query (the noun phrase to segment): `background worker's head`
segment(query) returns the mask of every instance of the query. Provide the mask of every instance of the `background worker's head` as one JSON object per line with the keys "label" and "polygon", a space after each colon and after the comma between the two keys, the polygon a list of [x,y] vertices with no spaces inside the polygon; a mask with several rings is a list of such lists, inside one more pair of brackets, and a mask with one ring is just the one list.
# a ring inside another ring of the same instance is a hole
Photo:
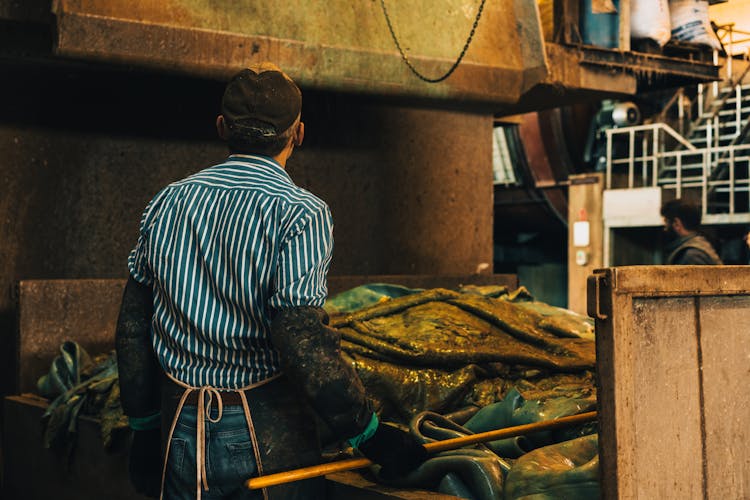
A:
{"label": "background worker's head", "polygon": [[301,109],[302,97],[299,88],[283,71],[274,64],[265,62],[252,66],[239,72],[227,84],[221,103],[221,114],[217,119],[217,129],[221,138],[227,141],[231,153],[255,154],[276,157],[284,153],[287,157],[295,146],[301,145],[304,135],[304,125],[301,121]]}
{"label": "background worker's head", "polygon": [[683,237],[696,231],[700,228],[701,214],[700,208],[695,204],[683,199],[675,199],[664,203],[661,209],[661,213],[664,223],[664,229],[668,236],[672,238],[677,237]]}

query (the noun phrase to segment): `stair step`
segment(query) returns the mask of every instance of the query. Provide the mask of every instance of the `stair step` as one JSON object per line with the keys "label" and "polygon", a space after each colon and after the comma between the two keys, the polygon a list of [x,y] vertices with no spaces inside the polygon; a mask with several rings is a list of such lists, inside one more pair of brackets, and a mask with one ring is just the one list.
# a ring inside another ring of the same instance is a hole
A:
{"label": "stair step", "polygon": [[[681,169],[684,170],[694,169],[698,169],[702,170],[704,166],[700,163],[695,163],[697,164],[685,164],[681,165]],[[677,165],[666,165],[661,168],[661,171],[674,171],[678,170]]]}
{"label": "stair step", "polygon": [[[689,139],[690,143],[695,145],[701,143],[706,143],[708,138],[704,135],[700,135]],[[718,137],[720,145],[722,141],[728,141],[727,143],[722,145],[727,145],[732,140],[736,138],[736,134],[725,134]],[[713,137],[712,140],[716,140],[716,137]]]}
{"label": "stair step", "polygon": [[[737,124],[735,120],[720,120],[718,126],[719,130],[728,128],[737,129]],[[706,130],[708,127],[708,123],[702,123],[692,129],[694,134],[697,130],[698,131]],[[740,128],[745,124],[741,123]]]}
{"label": "stair step", "polygon": [[[701,176],[684,176],[680,178],[682,184],[694,182],[697,182],[702,185],[703,177]],[[674,182],[677,178],[671,177],[667,178],[659,178],[659,183],[670,182]]]}
{"label": "stair step", "polygon": [[[681,182],[680,185],[683,189],[688,188],[694,188],[703,186],[702,181],[696,182]],[[677,183],[673,182],[667,182],[666,180],[660,180],[658,185],[663,188],[670,189],[674,189],[677,187]],[[669,180],[673,181],[673,179]]]}
{"label": "stair step", "polygon": [[[732,108],[734,109],[721,110],[718,114],[720,116],[734,116],[736,113],[736,109]],[[750,115],[750,106],[746,107],[742,107],[740,110],[742,116],[746,115]],[[709,116],[711,115],[707,115],[705,116]]]}
{"label": "stair step", "polygon": [[[725,101],[723,97],[719,97],[708,103],[709,109],[713,109],[722,108],[731,104],[733,108],[737,102],[737,97],[731,97],[726,100]],[[750,95],[746,95],[743,91],[740,101],[740,107],[745,107],[746,103],[750,103]]]}
{"label": "stair step", "polygon": [[[729,186],[717,186],[714,188],[714,192],[721,193],[727,193],[727,195],[730,191]],[[739,186],[735,186],[733,190],[735,193],[740,192],[746,192],[750,191],[749,187],[746,185],[741,185]]]}
{"label": "stair step", "polygon": [[[733,106],[726,106],[722,108],[716,114],[716,110],[703,113],[699,113],[699,114],[692,123],[698,123],[706,121],[714,118],[714,113],[720,117],[724,117],[729,116],[734,117],[736,113],[736,107],[732,105]],[[748,105],[744,105],[740,108],[741,112],[741,116],[750,113],[750,103],[745,103]]]}
{"label": "stair step", "polygon": [[[735,86],[731,86],[727,85],[729,83],[725,81],[726,82],[721,82],[720,86],[719,87],[719,93],[725,92],[728,91],[732,91],[732,93],[735,89]],[[743,91],[746,90],[750,90],[750,83],[741,83],[739,88]]]}
{"label": "stair step", "polygon": [[[737,99],[736,97],[731,97],[723,101],[724,105],[731,103],[733,104],[736,103]],[[722,103],[722,99],[718,99],[711,102],[710,105],[711,107],[716,108]],[[746,95],[743,93],[741,100],[742,103],[750,102],[750,95]]]}

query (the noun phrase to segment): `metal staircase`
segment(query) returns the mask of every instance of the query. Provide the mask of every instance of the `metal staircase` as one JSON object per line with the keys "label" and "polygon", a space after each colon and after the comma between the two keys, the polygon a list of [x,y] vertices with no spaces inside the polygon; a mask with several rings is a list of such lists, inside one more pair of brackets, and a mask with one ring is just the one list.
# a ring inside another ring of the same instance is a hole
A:
{"label": "metal staircase", "polygon": [[[653,123],[630,127],[614,128],[606,131],[607,144],[606,157],[606,188],[662,187],[663,197],[689,197],[702,200],[703,220],[708,223],[750,222],[750,63],[738,76],[732,77],[732,58],[728,58],[725,66],[726,76],[724,81],[700,86],[692,93],[680,88]],[[688,94],[695,95],[693,100],[688,99]],[[714,61],[718,63],[718,52]]]}

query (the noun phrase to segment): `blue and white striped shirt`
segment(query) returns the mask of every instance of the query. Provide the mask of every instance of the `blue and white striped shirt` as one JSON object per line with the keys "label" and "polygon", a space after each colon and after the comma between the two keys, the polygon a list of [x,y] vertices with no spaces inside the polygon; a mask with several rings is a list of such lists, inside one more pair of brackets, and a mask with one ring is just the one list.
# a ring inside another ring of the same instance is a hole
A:
{"label": "blue and white striped shirt", "polygon": [[146,208],[141,222],[139,239],[127,262],[133,279],[152,287],[154,298],[154,314],[151,325],[153,345],[162,367],[178,380],[193,386],[207,385],[219,388],[237,388],[266,379],[280,371],[278,355],[268,339],[273,310],[296,306],[322,306],[327,296],[326,278],[332,255],[332,220],[327,205],[312,194],[296,186],[278,162],[264,156],[232,155],[226,161],[168,186],[158,193]]}

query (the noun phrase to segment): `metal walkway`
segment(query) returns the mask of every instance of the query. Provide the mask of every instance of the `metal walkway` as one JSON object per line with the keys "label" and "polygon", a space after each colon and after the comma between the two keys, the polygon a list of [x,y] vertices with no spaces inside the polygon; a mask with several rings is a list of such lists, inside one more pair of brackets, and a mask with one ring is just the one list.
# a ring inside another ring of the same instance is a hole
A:
{"label": "metal walkway", "polygon": [[[606,189],[650,187],[660,187],[665,199],[676,197],[688,197],[701,200],[704,223],[739,223],[750,222],[750,78],[746,55],[741,62],[745,65],[742,72],[733,75],[733,66],[739,61],[726,58],[724,81],[700,85],[695,89],[679,89],[652,123],[636,126],[610,129],[606,131]],[[718,53],[714,52],[714,61],[718,64]],[[734,33],[728,26],[730,38]]]}

